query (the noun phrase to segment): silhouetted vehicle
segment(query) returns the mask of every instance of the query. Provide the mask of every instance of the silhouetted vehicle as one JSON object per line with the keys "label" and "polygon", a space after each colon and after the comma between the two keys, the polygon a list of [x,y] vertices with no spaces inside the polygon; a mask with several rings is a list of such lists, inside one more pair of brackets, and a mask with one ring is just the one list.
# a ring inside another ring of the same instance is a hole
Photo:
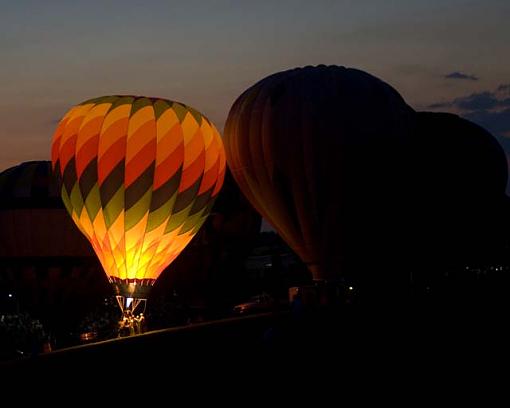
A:
{"label": "silhouetted vehicle", "polygon": [[245,314],[262,312],[271,311],[277,307],[277,303],[273,297],[265,293],[258,295],[254,296],[248,301],[234,306],[233,310],[235,314],[243,315]]}

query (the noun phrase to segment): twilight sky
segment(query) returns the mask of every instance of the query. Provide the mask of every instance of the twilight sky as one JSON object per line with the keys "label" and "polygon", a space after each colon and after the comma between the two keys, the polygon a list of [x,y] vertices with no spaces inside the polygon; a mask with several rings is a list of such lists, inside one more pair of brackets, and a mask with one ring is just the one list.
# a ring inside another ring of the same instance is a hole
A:
{"label": "twilight sky", "polygon": [[302,65],[334,64],[360,68],[392,84],[415,109],[457,112],[485,126],[495,134],[510,155],[510,0],[363,0],[273,0],[133,1],[0,0],[0,92],[0,170],[26,160],[49,159],[50,140],[57,122],[70,106],[92,97],[110,94],[130,94],[165,97],[189,104],[209,117],[221,132],[231,104],[244,89],[268,74]]}

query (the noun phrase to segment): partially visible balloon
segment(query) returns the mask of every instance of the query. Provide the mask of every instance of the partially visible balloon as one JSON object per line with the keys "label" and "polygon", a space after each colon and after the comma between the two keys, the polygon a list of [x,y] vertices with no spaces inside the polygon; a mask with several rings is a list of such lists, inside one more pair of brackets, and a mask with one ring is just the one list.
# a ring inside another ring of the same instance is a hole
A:
{"label": "partially visible balloon", "polygon": [[168,288],[173,288],[182,300],[195,311],[213,310],[217,305],[226,303],[232,295],[239,295],[242,291],[241,282],[244,277],[242,273],[246,258],[252,250],[259,235],[261,224],[261,217],[246,200],[227,168],[222,189],[207,220],[193,240],[173,263],[170,268],[166,269],[158,279],[151,294],[155,297],[168,295]]}
{"label": "partially visible balloon", "polygon": [[336,66],[319,66],[293,69],[272,75],[258,82],[243,93],[232,106],[225,126],[224,139],[228,165],[241,189],[251,203],[275,228],[282,237],[309,267],[315,279],[337,279],[347,263],[356,268],[363,260],[350,255],[364,245],[376,246],[378,241],[384,240],[384,234],[373,223],[385,216],[385,209],[389,206],[383,197],[399,189],[392,179],[400,171],[399,164],[414,112],[394,89],[382,81],[362,71]]}
{"label": "partially visible balloon", "polygon": [[412,140],[413,151],[411,168],[414,175],[415,205],[420,216],[413,221],[412,228],[421,232],[421,237],[434,237],[424,242],[418,235],[406,252],[416,259],[420,259],[420,266],[430,275],[434,271],[444,272],[449,269],[486,262],[494,262],[505,235],[507,204],[505,193],[508,177],[507,160],[503,149],[494,136],[479,126],[454,114],[446,113],[418,112],[415,119],[415,128]]}
{"label": "partially visible balloon", "polygon": [[469,198],[474,199],[489,200],[495,196],[501,196],[505,194],[508,176],[508,167],[505,152],[494,136],[478,125],[451,113],[427,112],[416,112],[414,136],[412,140],[415,156],[419,156],[420,160],[415,161],[422,173],[423,182],[429,181],[429,185],[421,187],[441,188],[441,195],[456,195],[462,199]]}
{"label": "partially visible balloon", "polygon": [[148,291],[162,271],[176,258],[197,232],[206,219],[222,186],[225,170],[225,157],[221,138],[217,130],[205,116],[183,104],[163,99],[129,96],[106,96],[84,102],[74,107],[63,117],[53,137],[52,160],[55,171],[61,176],[63,201],[73,220],[90,242],[125,309],[135,309],[140,299],[146,299]]}
{"label": "partially visible balloon", "polygon": [[51,161],[29,161],[10,168],[0,173],[0,297],[9,293],[18,302],[18,306],[40,320],[53,331],[59,331],[73,324],[79,319],[108,293],[108,285],[89,243],[77,229],[64,208],[59,189],[51,170]]}

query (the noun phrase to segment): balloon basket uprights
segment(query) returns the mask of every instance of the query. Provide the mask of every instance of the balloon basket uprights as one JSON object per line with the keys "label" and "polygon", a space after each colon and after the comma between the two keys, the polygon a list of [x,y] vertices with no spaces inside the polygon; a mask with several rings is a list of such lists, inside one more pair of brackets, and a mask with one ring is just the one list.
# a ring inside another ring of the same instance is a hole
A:
{"label": "balloon basket uprights", "polygon": [[121,295],[116,295],[116,299],[122,313],[121,319],[118,321],[119,329],[118,336],[121,337],[138,334],[145,332],[145,316],[144,316],[147,300],[142,298],[134,298]]}
{"label": "balloon basket uprights", "polygon": [[[337,282],[322,280],[314,280],[312,284],[292,287],[289,288],[289,303],[292,304],[297,300],[305,307],[310,308],[325,307],[337,305],[345,301],[346,296],[345,296],[343,287],[344,285]],[[353,290],[353,287],[348,287],[348,290]]]}

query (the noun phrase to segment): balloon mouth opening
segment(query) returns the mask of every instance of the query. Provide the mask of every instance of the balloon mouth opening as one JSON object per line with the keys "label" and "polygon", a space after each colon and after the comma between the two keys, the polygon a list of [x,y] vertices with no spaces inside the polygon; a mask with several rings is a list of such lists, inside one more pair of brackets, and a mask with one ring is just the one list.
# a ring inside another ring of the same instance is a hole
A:
{"label": "balloon mouth opening", "polygon": [[147,299],[151,289],[156,279],[122,279],[114,277],[110,277],[110,281],[114,289],[115,295],[122,296],[126,298],[134,298]]}

